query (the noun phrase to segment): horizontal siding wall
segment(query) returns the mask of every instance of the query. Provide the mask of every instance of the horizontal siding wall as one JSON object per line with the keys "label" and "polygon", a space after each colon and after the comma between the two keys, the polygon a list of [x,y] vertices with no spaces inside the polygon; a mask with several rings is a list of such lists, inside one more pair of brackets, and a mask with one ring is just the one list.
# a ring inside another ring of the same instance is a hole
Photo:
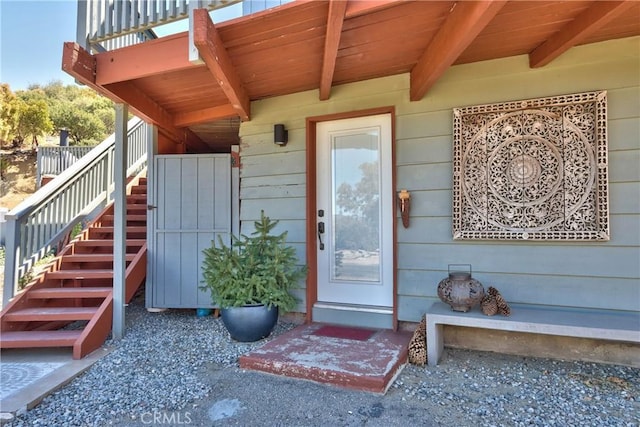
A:
{"label": "horizontal siding wall", "polygon": [[[640,311],[640,37],[574,48],[543,69],[529,69],[527,56],[456,66],[449,69],[420,102],[409,102],[409,75],[401,75],[334,87],[328,101],[319,102],[317,90],[252,103],[252,121],[241,124],[241,217],[243,232],[251,230],[262,209],[273,218],[282,220],[278,229],[289,231],[289,240],[298,250],[299,259],[305,260],[305,121],[306,117],[386,106],[396,107],[396,140],[397,190],[408,189],[412,192],[411,225],[406,231],[398,221],[398,271],[399,321],[418,321],[428,305],[437,300],[437,283],[447,275],[447,264],[472,264],[473,276],[487,286],[496,286],[509,302],[573,307]],[[453,241],[451,217],[452,181],[452,108],[595,90],[608,90],[609,179],[611,240],[607,242],[545,242]],[[285,148],[273,145],[273,126],[283,122],[289,131],[289,143]],[[300,290],[301,301],[300,310],[304,312],[304,290]]]}

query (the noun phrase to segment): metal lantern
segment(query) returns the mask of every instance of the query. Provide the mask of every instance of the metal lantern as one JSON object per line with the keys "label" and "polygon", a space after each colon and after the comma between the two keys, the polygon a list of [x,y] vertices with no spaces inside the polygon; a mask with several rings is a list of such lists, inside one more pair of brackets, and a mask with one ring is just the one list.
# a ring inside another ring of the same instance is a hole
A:
{"label": "metal lantern", "polygon": [[[440,281],[437,292],[440,299],[451,306],[453,311],[467,312],[474,306],[479,305],[484,295],[484,290],[483,286],[479,281],[472,278],[471,269],[471,264],[450,264],[448,270],[448,277]],[[468,266],[466,270],[452,270],[452,267],[457,267],[459,266]]]}

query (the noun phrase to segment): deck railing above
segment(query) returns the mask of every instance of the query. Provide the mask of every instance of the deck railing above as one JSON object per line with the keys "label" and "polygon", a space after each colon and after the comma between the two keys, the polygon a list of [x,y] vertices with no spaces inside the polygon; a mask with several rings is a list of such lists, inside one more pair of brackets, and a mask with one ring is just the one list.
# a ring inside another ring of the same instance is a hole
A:
{"label": "deck railing above", "polygon": [[142,42],[149,39],[155,38],[152,28],[187,18],[190,5],[211,10],[222,8],[239,2],[239,0],[78,0],[77,27],[77,42],[88,51],[99,51],[110,50]]}
{"label": "deck railing above", "polygon": [[[75,163],[16,207],[5,216],[6,220],[5,263],[3,296],[4,306],[15,293],[18,282],[36,262],[47,254],[80,222],[89,214],[111,199],[114,188],[114,164],[115,134],[112,135]],[[144,169],[147,161],[147,147],[148,125],[138,118],[128,121],[128,141],[127,176],[132,176]]]}

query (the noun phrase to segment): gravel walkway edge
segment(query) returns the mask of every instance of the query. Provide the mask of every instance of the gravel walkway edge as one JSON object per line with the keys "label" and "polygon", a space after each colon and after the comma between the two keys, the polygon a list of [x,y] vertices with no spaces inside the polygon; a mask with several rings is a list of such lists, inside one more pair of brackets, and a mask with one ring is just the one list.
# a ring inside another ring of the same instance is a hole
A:
{"label": "gravel walkway edge", "polygon": [[[127,333],[119,343],[106,342],[116,348],[68,385],[44,399],[40,405],[10,422],[6,426],[69,426],[148,425],[140,414],[196,411],[186,424],[197,425],[374,425],[405,425],[472,426],[640,426],[640,369],[630,367],[529,358],[472,351],[449,349],[441,363],[434,367],[406,366],[385,396],[349,391],[298,380],[284,379],[253,373],[249,384],[242,377],[251,375],[237,368],[237,357],[266,343],[239,343],[231,340],[220,319],[195,316],[194,310],[172,310],[161,313],[147,313],[140,301],[135,301],[126,309]],[[211,409],[223,402],[242,402],[248,409],[242,414],[230,411],[226,419],[215,418]],[[283,399],[269,402],[267,398],[250,400],[269,389],[278,389],[278,393],[290,393]],[[271,338],[296,326],[292,324],[280,323]],[[344,407],[350,402],[360,402],[360,407],[345,412]]]}

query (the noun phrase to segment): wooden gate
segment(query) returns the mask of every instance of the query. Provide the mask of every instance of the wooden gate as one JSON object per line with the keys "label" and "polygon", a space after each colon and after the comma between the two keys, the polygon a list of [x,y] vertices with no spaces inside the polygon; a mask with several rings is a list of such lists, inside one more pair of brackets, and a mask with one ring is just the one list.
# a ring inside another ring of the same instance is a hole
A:
{"label": "wooden gate", "polygon": [[227,154],[159,155],[155,157],[153,172],[153,200],[149,206],[150,212],[149,236],[148,270],[146,299],[148,308],[212,308],[209,293],[199,289],[202,278],[201,267],[203,256],[202,252],[221,236],[225,244],[229,244],[232,230],[232,189],[231,156]]}

